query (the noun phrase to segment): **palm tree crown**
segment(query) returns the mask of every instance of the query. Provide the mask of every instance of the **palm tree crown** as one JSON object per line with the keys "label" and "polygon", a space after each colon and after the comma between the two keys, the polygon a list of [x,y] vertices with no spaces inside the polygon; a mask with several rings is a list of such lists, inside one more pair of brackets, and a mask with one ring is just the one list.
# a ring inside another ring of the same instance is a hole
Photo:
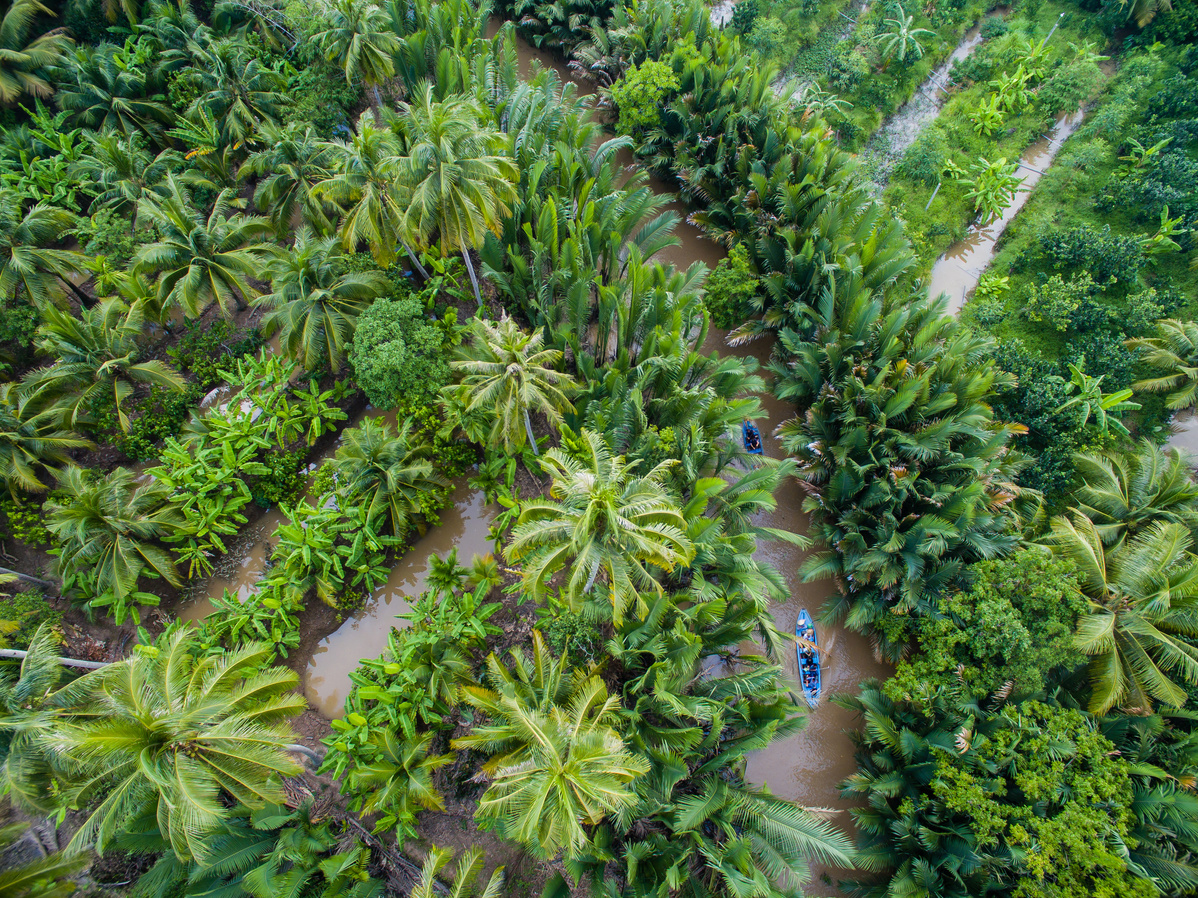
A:
{"label": "palm tree crown", "polygon": [[345,431],[342,442],[331,465],[337,477],[340,491],[348,500],[367,506],[369,519],[388,518],[393,535],[402,536],[407,532],[412,514],[425,511],[425,500],[433,490],[448,486],[448,482],[438,473],[429,459],[427,446],[413,445],[410,421],[405,421],[396,434],[386,421],[368,418],[357,427]]}
{"label": "palm tree crown", "polygon": [[53,403],[60,408],[71,426],[87,421],[96,401],[111,399],[122,429],[128,432],[130,423],[122,404],[140,384],[157,386],[167,390],[182,391],[186,385],[183,377],[159,360],[138,361],[137,342],[143,333],[144,317],[140,303],[131,308],[116,298],[103,301],[91,309],[83,309],[79,318],[51,306],[43,311],[44,323],[39,329],[41,350],[56,359],[53,365],[32,373],[25,382],[39,403]]}
{"label": "palm tree crown", "polygon": [[1094,523],[1078,512],[1054,519],[1049,543],[1054,550],[1078,566],[1079,589],[1090,602],[1091,612],[1078,622],[1076,646],[1091,657],[1090,669],[1092,688],[1090,711],[1101,715],[1116,707],[1150,712],[1155,698],[1172,707],[1180,707],[1187,695],[1170,675],[1176,672],[1188,683],[1198,682],[1198,650],[1185,638],[1198,636],[1198,560],[1190,551],[1194,542],[1188,528],[1179,523],[1156,523],[1143,532],[1108,548]]}
{"label": "palm tree crown", "polygon": [[55,64],[70,45],[70,40],[60,31],[49,32],[27,43],[30,28],[38,15],[55,15],[50,9],[37,0],[14,0],[0,20],[0,104],[11,106],[24,96],[47,97],[53,93],[52,85],[44,76],[45,70]]}
{"label": "palm tree crown", "polygon": [[1177,410],[1188,408],[1198,403],[1198,322],[1168,319],[1157,322],[1158,336],[1149,338],[1138,338],[1127,341],[1131,348],[1143,350],[1142,360],[1145,364],[1162,372],[1156,377],[1139,381],[1134,385],[1136,390],[1155,392],[1169,392],[1165,402],[1170,409]]}
{"label": "palm tree crown", "polygon": [[47,247],[61,240],[75,224],[76,218],[68,211],[40,203],[26,210],[21,202],[10,192],[0,190],[0,298],[8,300],[22,295],[25,300],[36,307],[43,308],[61,297],[63,287],[72,288],[68,277],[82,268],[82,259],[77,253]]}
{"label": "palm tree crown", "polygon": [[293,692],[297,674],[277,666],[258,669],[274,655],[267,647],[254,643],[222,655],[204,657],[197,649],[191,629],[184,627],[162,636],[152,652],[139,653],[89,674],[75,686],[80,700],[49,741],[71,769],[69,795],[80,807],[98,801],[68,847],[78,850],[94,844],[101,852],[124,827],[141,814],[153,814],[179,860],[209,860],[212,849],[211,837],[228,814],[220,799],[222,791],[250,808],[283,801],[279,777],[299,772],[283,749],[292,739],[287,721],[305,708],[304,699]]}
{"label": "palm tree crown", "polygon": [[552,424],[560,427],[563,411],[571,408],[569,397],[577,388],[571,377],[554,369],[562,362],[562,351],[543,347],[544,335],[541,331],[526,334],[513,319],[506,316],[497,325],[478,317],[471,319],[472,342],[459,350],[458,357],[450,366],[463,378],[456,389],[468,398],[467,413],[482,409],[494,418],[489,439],[491,445],[501,445],[507,453],[519,452],[527,444],[536,454],[538,450],[530,419],[530,412],[543,412]]}
{"label": "palm tree crown", "polygon": [[1112,450],[1096,454],[1080,454],[1074,459],[1082,481],[1074,497],[1079,510],[1095,524],[1095,528],[1107,545],[1139,534],[1156,522],[1176,522],[1185,525],[1192,533],[1198,531],[1198,485],[1192,480],[1187,458],[1177,449],[1163,450],[1145,438],[1133,451]]}
{"label": "palm tree crown", "polygon": [[538,630],[533,632],[533,658],[514,650],[510,669],[492,654],[488,659],[488,688],[471,685],[463,689],[464,700],[487,715],[489,722],[454,742],[454,747],[478,749],[492,756],[482,769],[494,779],[479,805],[480,816],[503,823],[505,835],[523,842],[545,858],[563,850],[567,857],[577,856],[589,842],[584,826],[600,823],[608,814],[633,805],[637,799],[628,784],[650,769],[646,760],[628,751],[615,726],[620,705],[598,676],[578,669],[567,671],[563,660],[550,655]]}
{"label": "palm tree crown", "polygon": [[598,582],[607,588],[613,620],[619,624],[630,605],[642,613],[646,606],[638,590],[662,591],[655,568],[667,572],[679,564],[688,564],[696,551],[685,534],[687,524],[676,502],[662,484],[671,465],[664,461],[643,476],[634,474],[636,464],[614,455],[603,436],[583,429],[577,458],[559,449],[549,449],[542,462],[553,478],[550,499],[525,502],[506,552],[511,561],[525,562],[524,583],[534,596],[543,596],[548,578],[568,565],[570,571],[562,592],[576,608]]}
{"label": "palm tree crown", "polygon": [[365,0],[334,0],[327,28],[315,35],[314,41],[323,49],[327,60],[342,63],[347,82],[352,84],[356,77],[360,77],[366,85],[374,87],[375,101],[379,102],[377,86],[395,74],[394,56],[400,49],[400,44],[387,15],[376,5]]}
{"label": "palm tree crown", "polygon": [[358,316],[373,300],[387,291],[390,283],[381,271],[351,272],[345,270],[337,238],[318,239],[306,228],[300,230],[290,251],[271,260],[265,271],[272,282],[273,292],[259,297],[255,302],[270,309],[262,324],[264,336],[281,333],[281,345],[288,356],[301,362],[308,371],[326,363],[333,374],[340,370],[353,337]]}
{"label": "palm tree crown", "polygon": [[405,152],[395,163],[395,176],[404,196],[403,233],[421,247],[429,247],[434,233],[438,235],[443,252],[461,251],[480,307],[482,299],[468,250],[482,245],[487,232],[498,234],[504,217],[509,216],[516,197],[515,184],[519,183],[519,172],[513,160],[494,151],[505,144],[500,133],[480,125],[480,111],[472,102],[460,97],[435,102],[431,85],[426,85],[423,93],[412,102],[401,104],[398,119]]}
{"label": "palm tree crown", "polygon": [[43,492],[47,487],[39,477],[38,469],[64,464],[70,449],[90,447],[90,442],[61,426],[61,416],[56,409],[33,410],[26,397],[22,396],[16,384],[9,383],[0,385],[0,474],[11,491]]}
{"label": "palm tree crown", "polygon": [[46,504],[46,525],[57,545],[56,567],[63,576],[79,576],[85,580],[85,589],[103,601],[110,596],[122,601],[136,592],[138,579],[147,571],[176,586],[181,583],[172,555],[162,544],[165,539],[178,533],[183,524],[182,515],[167,503],[167,493],[158,483],[139,484],[132,472],[119,467],[102,478],[90,478],[77,466],[69,466],[59,473],[56,496]]}
{"label": "palm tree crown", "polygon": [[154,220],[162,233],[162,240],[139,249],[134,261],[137,272],[159,274],[159,295],[164,308],[178,306],[188,317],[196,317],[214,300],[230,318],[236,308],[243,308],[246,299],[257,294],[247,279],[260,271],[263,260],[274,254],[276,248],[264,239],[272,233],[270,223],[263,218],[230,212],[236,196],[230,188],[220,192],[210,213],[205,217],[192,206],[190,196],[175,177],[168,178],[166,198],[142,201],[142,213]]}

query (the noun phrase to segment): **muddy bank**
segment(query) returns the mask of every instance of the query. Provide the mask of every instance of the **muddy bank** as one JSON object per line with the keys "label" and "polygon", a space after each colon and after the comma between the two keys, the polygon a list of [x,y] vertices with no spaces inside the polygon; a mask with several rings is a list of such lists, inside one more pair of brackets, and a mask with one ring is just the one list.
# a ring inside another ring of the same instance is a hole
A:
{"label": "muddy bank", "polygon": [[1033,189],[1060,150],[1065,140],[1081,125],[1086,112],[1080,111],[1058,118],[1048,135],[1033,143],[1022,155],[1019,164],[1019,174],[1023,179],[1010,205],[999,219],[983,227],[974,226],[967,237],[949,249],[934,265],[929,282],[929,296],[947,294],[949,301],[949,310],[954,314],[958,312],[977,285],[980,278],[996,256],[998,243],[1005,229],[1027,202]]}

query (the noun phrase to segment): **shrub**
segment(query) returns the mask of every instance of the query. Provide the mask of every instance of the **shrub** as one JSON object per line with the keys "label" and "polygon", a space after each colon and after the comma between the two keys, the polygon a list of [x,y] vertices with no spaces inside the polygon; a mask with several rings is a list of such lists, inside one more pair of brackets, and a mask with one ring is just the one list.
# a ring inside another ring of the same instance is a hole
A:
{"label": "shrub", "polygon": [[738,242],[725,259],[721,260],[707,281],[704,303],[717,327],[728,329],[743,323],[752,313],[752,301],[757,292],[759,280],[751,269],[746,248]]}
{"label": "shrub", "polygon": [[341,69],[332,63],[318,57],[290,79],[288,90],[291,104],[287,119],[288,123],[311,123],[317,132],[326,137],[334,137],[334,129],[340,126],[345,127],[350,122],[353,111],[361,96],[361,89],[348,84]]}
{"label": "shrub", "polygon": [[303,449],[286,452],[270,452],[262,459],[262,463],[268,468],[268,472],[254,479],[250,485],[254,501],[263,508],[281,504],[291,504],[302,494],[306,481],[305,473],[302,464],[307,454]]}
{"label": "shrub", "polygon": [[132,403],[129,408],[131,421],[128,432],[123,432],[114,426],[109,432],[116,434],[112,443],[129,458],[139,461],[157,457],[161,442],[166,438],[176,436],[190,417],[193,409],[203,396],[202,387],[192,383],[182,392],[169,391],[157,386],[151,386],[149,396]]}
{"label": "shrub", "polygon": [[1133,238],[1112,235],[1108,225],[1100,231],[1084,225],[1070,230],[1052,232],[1039,238],[1039,246],[1042,256],[1057,270],[1079,270],[1087,273],[1095,282],[1103,283],[1112,279],[1132,281],[1147,262],[1138,241]]}
{"label": "shrub", "polygon": [[58,624],[62,617],[62,613],[54,609],[40,592],[34,590],[6,595],[0,593],[0,647],[20,649],[25,649],[39,627],[45,623],[52,625]]}
{"label": "shrub", "polygon": [[45,546],[50,544],[50,535],[44,524],[42,509],[42,499],[24,494],[14,495],[6,491],[0,495],[0,511],[4,518],[4,530],[7,535],[29,546]]}
{"label": "shrub", "polygon": [[1101,71],[1094,62],[1083,59],[1076,59],[1057,68],[1039,88],[1037,95],[1041,110],[1053,115],[1075,111],[1092,96],[1102,76]]}
{"label": "shrub", "polygon": [[33,364],[36,359],[35,346],[35,337],[41,320],[36,310],[25,299],[7,298],[0,301],[0,346],[4,350],[0,355],[0,374],[7,378]]}
{"label": "shrub", "polygon": [[931,687],[955,688],[959,679],[973,695],[989,695],[1003,688],[1008,681],[1015,696],[1033,695],[1047,688],[1051,672],[1060,667],[1066,675],[1083,662],[1084,657],[1072,647],[1075,622],[1088,603],[1076,588],[1074,565],[1038,547],[1021,549],[1007,558],[973,564],[966,573],[967,588],[955,590],[942,598],[940,606],[943,617],[918,619],[916,635],[919,650],[911,659],[901,662],[893,678],[885,685],[885,692],[897,701]]}
{"label": "shrub", "polygon": [[663,104],[681,87],[678,77],[668,63],[652,60],[647,60],[639,66],[633,66],[620,81],[611,87],[611,97],[619,111],[618,126],[622,133],[630,134],[660,125]]}
{"label": "shrub", "polygon": [[202,390],[206,392],[224,380],[220,372],[223,367],[227,367],[233,360],[257,351],[263,344],[261,333],[256,329],[240,340],[231,341],[234,331],[233,324],[223,320],[218,320],[206,329],[191,328],[180,340],[178,344],[167,352],[175,367],[192,377]]}
{"label": "shrub", "polygon": [[1047,324],[1061,332],[1065,332],[1070,326],[1074,314],[1086,299],[1093,296],[1098,289],[1087,273],[1066,282],[1059,273],[1044,283],[1031,286],[1022,306],[1022,313],[1028,320]]}
{"label": "shrub", "polygon": [[392,300],[379,298],[359,318],[356,332],[348,356],[358,385],[364,390],[370,403],[378,409],[391,409],[405,401],[416,402],[434,397],[438,389],[449,381],[450,373],[443,331],[437,324],[425,318],[421,303],[415,299]]}
{"label": "shrub", "polygon": [[758,17],[759,11],[757,0],[741,0],[733,6],[731,25],[733,30],[742,35],[747,35],[752,29]]}
{"label": "shrub", "polygon": [[128,265],[138,247],[152,239],[150,233],[144,230],[136,234],[132,228],[132,220],[108,207],[97,209],[89,218],[82,219],[74,231],[87,256],[104,256],[113,267],[122,268]]}
{"label": "shrub", "polygon": [[780,20],[772,16],[757,19],[752,29],[745,38],[746,45],[761,55],[767,57],[772,55],[784,44],[786,36],[786,29]]}
{"label": "shrub", "polygon": [[1009,31],[1009,26],[1004,18],[992,15],[986,17],[982,24],[980,31],[980,35],[983,40],[991,40],[995,38],[1000,37]]}

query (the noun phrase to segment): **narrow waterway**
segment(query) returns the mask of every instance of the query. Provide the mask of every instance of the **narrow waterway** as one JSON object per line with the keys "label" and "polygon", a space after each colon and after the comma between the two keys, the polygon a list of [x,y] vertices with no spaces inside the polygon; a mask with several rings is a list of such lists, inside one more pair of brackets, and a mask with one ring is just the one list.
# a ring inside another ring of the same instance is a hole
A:
{"label": "narrow waterway", "polygon": [[387,647],[390,628],[408,626],[407,622],[394,617],[410,608],[409,600],[418,598],[425,588],[433,557],[445,557],[456,547],[459,565],[468,566],[474,556],[494,552],[489,533],[498,509],[485,501],[484,493],[467,486],[464,480],[458,483],[451,500],[452,504],[440,513],[441,523],[415,542],[392,569],[388,581],[375,590],[363,609],[318,644],[303,676],[303,688],[308,701],[328,718],[340,717],[351,684],[349,674],[359,666],[360,659],[378,657]]}
{"label": "narrow waterway", "polygon": [[863,155],[874,159],[873,176],[879,187],[884,187],[892,168],[923,131],[937,116],[946,101],[950,75],[954,64],[967,58],[982,42],[980,25],[969,30],[945,63],[935,70],[907,103],[902,106],[878,131],[871,140]]}
{"label": "narrow waterway", "polygon": [[1027,202],[1032,191],[1067,139],[1082,123],[1085,113],[1078,111],[1058,118],[1048,135],[1033,143],[1023,154],[1019,163],[1019,173],[1023,179],[1010,205],[999,219],[984,227],[974,226],[967,237],[949,249],[934,265],[929,282],[929,295],[948,294],[950,312],[955,314],[959,311],[996,255],[998,242],[1006,228]]}
{"label": "narrow waterway", "polygon": [[[832,821],[850,831],[853,823],[847,811],[853,805],[841,797],[837,785],[854,771],[853,745],[846,732],[858,725],[854,715],[825,700],[834,693],[852,693],[865,679],[889,677],[892,669],[876,660],[866,638],[837,626],[819,626],[824,699],[817,710],[806,713],[806,726],[794,736],[777,742],[749,757],[745,776],[756,785],[767,786],[773,794],[807,807],[832,809]],[[800,609],[807,608],[817,619],[834,586],[831,582],[804,583],[798,573],[808,553],[785,542],[760,542],[757,553],[781,572],[790,590],[789,600],[775,604],[771,611],[782,634],[792,634]],[[672,186],[653,176],[648,183],[654,191],[671,197],[667,208],[677,213],[681,221],[674,231],[679,243],[655,257],[682,269],[699,260],[713,269],[726,254],[726,249],[705,237],[702,231],[687,220],[692,210],[679,200]],[[776,494],[777,509],[760,520],[762,525],[807,534],[809,520],[802,510],[803,490],[795,480],[784,483]],[[768,418],[758,421],[766,454],[773,458],[785,457],[772,432],[794,414],[794,409],[767,392],[759,396]],[[726,342],[727,332],[712,327],[702,350],[757,360],[762,367],[768,361],[774,341],[763,339],[731,347]],[[836,872],[815,867],[815,880],[803,887],[803,894],[814,896],[841,894],[818,879],[825,872],[835,879]],[[798,695],[797,657],[789,650],[781,661]],[[618,158],[625,167],[635,167],[633,155],[625,150]],[[564,67],[554,60],[552,67],[563,77],[568,77]],[[518,38],[517,45],[522,54],[532,50]],[[868,0],[861,5],[858,17],[864,12]]]}

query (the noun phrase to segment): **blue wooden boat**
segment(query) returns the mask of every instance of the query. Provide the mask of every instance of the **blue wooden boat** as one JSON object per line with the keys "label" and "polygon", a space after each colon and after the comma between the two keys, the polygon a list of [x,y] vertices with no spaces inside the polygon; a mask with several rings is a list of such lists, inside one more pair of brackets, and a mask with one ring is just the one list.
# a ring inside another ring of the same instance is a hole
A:
{"label": "blue wooden boat", "polygon": [[745,450],[748,454],[763,455],[763,445],[760,432],[756,425],[746,419],[742,424],[742,437]]}
{"label": "blue wooden boat", "polygon": [[818,708],[821,685],[821,674],[817,635],[814,622],[807,610],[801,609],[796,624],[796,639],[805,639],[807,643],[815,644],[816,648],[808,650],[803,643],[797,643],[796,647],[800,684],[804,697],[812,709]]}

